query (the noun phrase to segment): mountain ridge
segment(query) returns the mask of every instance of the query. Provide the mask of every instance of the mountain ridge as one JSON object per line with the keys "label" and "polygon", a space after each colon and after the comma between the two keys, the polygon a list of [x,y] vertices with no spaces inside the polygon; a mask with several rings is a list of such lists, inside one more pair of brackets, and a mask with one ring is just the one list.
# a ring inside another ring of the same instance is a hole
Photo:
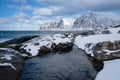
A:
{"label": "mountain ridge", "polygon": [[108,12],[89,12],[85,14],[84,14],[79,17],[75,19],[65,18],[61,19],[59,22],[51,21],[46,22],[41,25],[40,30],[42,29],[43,30],[47,30],[45,29],[50,30],[54,30],[52,29],[59,30],[65,30],[63,29],[68,30],[75,30],[73,29],[77,30],[75,29],[79,30],[77,29],[82,30],[94,30],[107,28],[115,25],[120,25],[120,15],[116,13]]}

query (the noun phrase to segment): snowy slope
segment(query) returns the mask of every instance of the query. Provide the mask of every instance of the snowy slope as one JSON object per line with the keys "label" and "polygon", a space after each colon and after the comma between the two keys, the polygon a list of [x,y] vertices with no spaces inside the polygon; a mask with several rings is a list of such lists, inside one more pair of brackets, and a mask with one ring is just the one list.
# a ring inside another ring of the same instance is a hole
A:
{"label": "snowy slope", "polygon": [[108,27],[114,25],[120,24],[120,15],[116,14],[117,13],[107,12],[92,12],[85,14],[80,16],[80,17],[76,19],[74,23],[72,28],[74,29],[78,28],[77,29],[79,28],[80,29],[86,29],[84,30],[89,29],[100,29]]}
{"label": "snowy slope", "polygon": [[120,78],[120,68],[119,70],[120,64],[120,59],[115,59],[117,60],[104,61],[104,66],[103,70],[100,71],[97,75],[95,80],[119,80]]}
{"label": "snowy slope", "polygon": [[68,18],[63,18],[63,20],[62,18],[58,24],[58,28],[61,29],[71,29],[73,25],[74,21],[74,19]]}

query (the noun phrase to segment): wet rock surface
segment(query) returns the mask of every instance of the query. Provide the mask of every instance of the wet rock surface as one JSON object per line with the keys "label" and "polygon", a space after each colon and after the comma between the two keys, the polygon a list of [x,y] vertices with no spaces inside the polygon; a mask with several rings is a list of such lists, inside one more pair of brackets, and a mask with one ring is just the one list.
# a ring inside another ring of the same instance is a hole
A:
{"label": "wet rock surface", "polygon": [[55,54],[54,53],[50,55],[44,55],[46,56],[32,58],[26,61],[26,64],[22,74],[19,80],[94,80],[97,73],[95,69],[93,67],[91,63],[86,56],[83,51],[79,50],[75,47],[74,48],[72,51],[65,54],[61,54],[62,52]]}
{"label": "wet rock surface", "polygon": [[21,72],[24,66],[24,61],[22,57],[19,52],[16,51],[12,49],[8,48],[0,48],[0,80],[17,80],[18,79]]}

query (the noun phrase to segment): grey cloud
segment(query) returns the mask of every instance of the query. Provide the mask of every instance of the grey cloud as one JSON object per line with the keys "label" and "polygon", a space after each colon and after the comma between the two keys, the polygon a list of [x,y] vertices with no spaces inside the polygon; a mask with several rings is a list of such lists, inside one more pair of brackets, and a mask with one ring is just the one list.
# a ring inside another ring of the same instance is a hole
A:
{"label": "grey cloud", "polygon": [[100,11],[104,10],[102,11],[107,10],[107,11],[116,10],[120,10],[120,0],[35,0],[38,2],[42,4],[48,5],[51,6],[61,6],[65,8],[69,8],[77,10],[94,10],[97,11],[95,10],[99,11],[100,9]]}

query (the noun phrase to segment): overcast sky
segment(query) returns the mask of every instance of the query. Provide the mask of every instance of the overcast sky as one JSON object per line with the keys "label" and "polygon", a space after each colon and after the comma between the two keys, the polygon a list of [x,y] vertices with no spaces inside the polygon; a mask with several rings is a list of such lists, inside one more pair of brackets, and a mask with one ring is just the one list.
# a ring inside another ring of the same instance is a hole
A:
{"label": "overcast sky", "polygon": [[39,28],[41,23],[45,21],[52,20],[59,20],[65,17],[70,18],[74,18],[78,17],[83,13],[85,13],[89,11],[102,12],[107,12],[120,13],[120,0],[0,0],[0,30],[38,30]]}

